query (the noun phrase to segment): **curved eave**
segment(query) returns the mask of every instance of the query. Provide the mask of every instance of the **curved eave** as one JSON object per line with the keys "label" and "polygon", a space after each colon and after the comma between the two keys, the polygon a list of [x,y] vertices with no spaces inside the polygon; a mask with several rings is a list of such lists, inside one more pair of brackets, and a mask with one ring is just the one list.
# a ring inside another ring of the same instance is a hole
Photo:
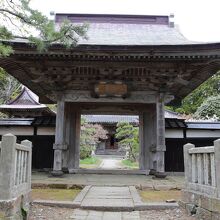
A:
{"label": "curved eave", "polygon": [[104,51],[123,52],[123,51],[127,52],[131,51],[132,52],[150,52],[152,56],[154,52],[182,52],[189,53],[189,52],[194,54],[212,52],[218,52],[220,55],[220,42],[200,43],[178,44],[169,44],[163,45],[165,44],[157,45],[101,45],[85,44],[77,45],[76,47],[68,48],[70,49],[65,48],[62,44],[55,44],[55,43],[50,46],[48,51],[40,53],[40,52],[36,50],[36,46],[32,43],[26,42],[22,42],[11,40],[13,41],[0,41],[1,42],[12,46],[14,50],[19,50],[14,52],[16,53],[23,49],[27,49],[29,50],[24,52],[27,53],[31,51],[38,53],[40,55],[44,55],[49,54],[52,52],[60,52],[60,51],[71,54],[74,51],[78,51],[78,52],[82,51],[99,52]]}
{"label": "curved eave", "polygon": [[2,112],[6,114],[10,113],[11,114],[13,115],[13,113],[18,112],[34,112],[32,113],[40,112],[44,113],[48,115],[55,116],[56,114],[55,112],[49,109],[47,108],[49,107],[41,107],[27,108],[23,107],[19,108],[1,107],[0,108],[0,112]]}

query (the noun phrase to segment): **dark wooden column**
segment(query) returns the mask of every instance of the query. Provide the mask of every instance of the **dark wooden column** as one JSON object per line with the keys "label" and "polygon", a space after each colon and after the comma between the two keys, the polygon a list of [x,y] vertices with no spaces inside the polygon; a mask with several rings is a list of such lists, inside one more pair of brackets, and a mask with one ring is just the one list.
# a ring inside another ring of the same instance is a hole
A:
{"label": "dark wooden column", "polygon": [[76,108],[70,108],[69,115],[70,115],[69,120],[69,126],[67,127],[69,130],[67,140],[68,138],[68,144],[69,146],[67,158],[67,165],[69,173],[75,173],[76,170],[79,169],[80,151],[80,137],[81,119],[81,115],[80,111]]}

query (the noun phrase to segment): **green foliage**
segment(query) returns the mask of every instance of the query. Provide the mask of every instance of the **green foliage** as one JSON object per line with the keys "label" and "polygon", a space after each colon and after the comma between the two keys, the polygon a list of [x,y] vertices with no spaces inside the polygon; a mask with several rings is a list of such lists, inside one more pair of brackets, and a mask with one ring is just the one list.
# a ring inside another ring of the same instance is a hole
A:
{"label": "green foliage", "polygon": [[87,157],[87,158],[80,160],[80,164],[96,164],[100,162],[100,161],[101,160],[96,157]]}
{"label": "green foliage", "polygon": [[8,74],[1,68],[0,69],[0,104],[6,103],[10,101],[10,100],[14,98],[20,93],[21,89],[21,84],[13,77]]}
{"label": "green foliage", "polygon": [[[0,39],[5,40],[10,40],[15,38],[19,38],[26,39],[35,44],[40,52],[41,51],[45,50],[49,47],[51,43],[60,43],[67,47],[75,46],[80,38],[86,38],[86,33],[88,28],[88,24],[78,25],[74,25],[70,22],[68,20],[64,20],[62,24],[59,27],[59,29],[55,28],[55,22],[50,20],[39,11],[33,9],[29,6],[30,0],[22,0],[14,1],[4,0],[0,0],[0,18],[2,21],[0,25]],[[0,56],[7,56],[12,52],[12,48],[6,44],[3,40],[0,45]]]}
{"label": "green foliage", "polygon": [[220,72],[217,73],[202,84],[196,89],[186,97],[183,99],[182,104],[180,107],[170,107],[170,110],[172,110],[180,113],[189,114],[195,113],[196,111],[207,98],[211,96],[215,96],[219,94],[220,88]]}
{"label": "green foliage", "polygon": [[28,210],[26,208],[22,207],[21,208],[22,219],[24,220],[28,220],[27,219]]}
{"label": "green foliage", "polygon": [[122,160],[122,164],[127,167],[130,168],[138,168],[138,163],[127,159],[123,159],[125,160]]}
{"label": "green foliage", "polygon": [[94,129],[90,127],[88,127],[88,125],[85,120],[85,119],[82,118],[81,123],[81,127],[80,144],[80,159],[84,159],[92,156],[91,155],[91,154],[94,147],[93,146],[92,140],[91,138],[94,132]]}
{"label": "green foliage", "polygon": [[84,159],[90,157],[91,157],[92,151],[93,150],[95,149],[95,145],[99,142],[99,139],[105,139],[107,131],[104,130],[101,125],[94,125],[87,123],[85,119],[83,117],[81,120],[81,125],[80,144],[80,159]]}
{"label": "green foliage", "polygon": [[139,129],[131,124],[126,122],[121,122],[117,124],[116,135],[115,135],[118,140],[119,138],[119,142],[120,146],[126,149],[128,153],[128,156],[129,160],[133,161],[137,161],[138,157],[139,149]]}
{"label": "green foliage", "polygon": [[81,160],[91,157],[92,152],[93,148],[88,144],[88,145],[81,145],[80,148],[80,159],[83,159]]}
{"label": "green foliage", "polygon": [[197,110],[194,115],[195,115],[196,118],[207,119],[212,118],[216,118],[220,119],[220,95],[216,95],[218,96],[212,96],[205,100],[202,104]]}

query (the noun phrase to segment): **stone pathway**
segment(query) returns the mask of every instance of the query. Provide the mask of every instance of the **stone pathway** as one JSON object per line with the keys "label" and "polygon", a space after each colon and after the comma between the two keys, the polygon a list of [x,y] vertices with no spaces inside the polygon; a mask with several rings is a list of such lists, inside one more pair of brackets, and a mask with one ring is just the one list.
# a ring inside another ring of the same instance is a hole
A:
{"label": "stone pathway", "polygon": [[[191,218],[187,217],[179,208],[177,204],[158,203],[146,203],[142,202],[139,194],[134,186],[90,186],[85,187],[77,196],[72,202],[45,201],[36,203],[35,201],[31,212],[31,216],[30,220],[40,220],[44,219],[51,220],[70,219],[81,220],[149,220],[155,220],[162,219],[166,220],[175,219],[180,219],[191,220]],[[59,206],[64,208],[47,208],[41,205],[47,205],[52,206]],[[69,209],[65,209],[64,207],[69,207]],[[42,208],[37,208],[35,207],[44,207]]]}
{"label": "stone pathway", "polygon": [[[131,192],[130,187],[110,187],[92,186],[85,191],[81,193],[86,195],[83,198],[79,193],[79,197],[81,197],[81,207],[85,209],[108,210],[114,211],[118,210],[122,211],[123,210],[130,210],[134,209],[134,201]],[[77,202],[77,197],[76,200]]]}
{"label": "stone pathway", "polygon": [[115,159],[103,158],[101,163],[99,167],[97,168],[102,169],[121,169],[122,167],[120,163],[121,160],[119,159]]}
{"label": "stone pathway", "polygon": [[74,210],[72,215],[70,217],[71,219],[84,220],[140,220],[140,211],[133,211],[139,206],[144,205],[135,187],[133,186],[122,186],[118,187],[114,186],[86,186],[78,195],[73,202],[75,205],[79,205],[79,208]]}
{"label": "stone pathway", "polygon": [[74,214],[70,216],[71,219],[82,220],[140,220],[140,215],[139,211],[127,212],[107,212],[101,211],[85,210],[75,209],[73,213]]}
{"label": "stone pathway", "polygon": [[76,197],[72,203],[72,207],[89,210],[104,211],[110,211],[114,212],[121,211],[133,211],[155,209],[174,209],[178,207],[178,203],[163,203],[165,202],[144,203],[141,198],[137,190],[134,186],[122,186],[118,187],[114,186],[86,186]]}

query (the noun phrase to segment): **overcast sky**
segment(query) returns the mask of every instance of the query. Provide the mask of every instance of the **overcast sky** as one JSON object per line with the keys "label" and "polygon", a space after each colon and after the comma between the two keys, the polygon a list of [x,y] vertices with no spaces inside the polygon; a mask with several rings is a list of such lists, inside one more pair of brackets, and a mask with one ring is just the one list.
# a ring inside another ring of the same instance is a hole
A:
{"label": "overcast sky", "polygon": [[187,38],[191,40],[202,41],[215,41],[220,42],[220,0],[32,0],[32,6],[36,8],[48,16],[50,11],[54,11],[57,13],[65,12],[72,13],[82,13],[115,14],[131,14],[154,15],[168,15],[172,13],[176,14],[174,20],[176,25],[178,24],[182,32]]}

